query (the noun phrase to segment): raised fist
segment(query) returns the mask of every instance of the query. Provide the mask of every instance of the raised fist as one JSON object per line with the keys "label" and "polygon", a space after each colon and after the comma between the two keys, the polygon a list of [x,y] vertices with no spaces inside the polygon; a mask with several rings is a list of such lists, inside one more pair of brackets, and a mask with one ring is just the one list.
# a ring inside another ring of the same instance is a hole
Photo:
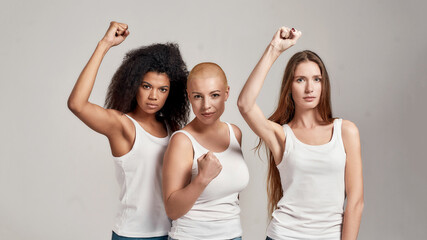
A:
{"label": "raised fist", "polygon": [[127,24],[121,23],[116,22],[112,21],[109,27],[102,40],[100,40],[106,43],[107,43],[110,47],[118,45],[125,40],[128,35],[129,35],[128,26]]}
{"label": "raised fist", "polygon": [[301,31],[299,31],[293,28],[281,27],[275,34],[271,42],[271,45],[277,50],[281,52],[282,52],[289,48],[295,44],[302,34]]}

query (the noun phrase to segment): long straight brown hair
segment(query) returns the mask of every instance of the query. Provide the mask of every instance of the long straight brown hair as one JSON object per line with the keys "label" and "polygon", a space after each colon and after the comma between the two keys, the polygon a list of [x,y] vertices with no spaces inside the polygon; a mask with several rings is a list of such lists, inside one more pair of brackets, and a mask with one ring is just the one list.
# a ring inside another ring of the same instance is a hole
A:
{"label": "long straight brown hair", "polygon": [[[278,105],[275,111],[268,119],[281,125],[289,123],[294,118],[295,112],[295,104],[292,97],[291,91],[292,83],[294,79],[295,70],[300,63],[310,61],[316,63],[320,68],[322,79],[321,78],[322,90],[319,102],[317,108],[321,118],[324,122],[329,123],[333,122],[330,95],[330,83],[328,74],[324,64],[320,57],[316,53],[306,50],[297,53],[292,56],[286,66],[280,90],[280,95]],[[269,166],[267,180],[268,207],[269,213],[270,217],[272,213],[277,207],[277,204],[282,197],[283,193],[279,171],[276,166],[272,152],[267,148],[267,157],[269,160]],[[260,140],[257,149],[259,150],[264,141]]]}

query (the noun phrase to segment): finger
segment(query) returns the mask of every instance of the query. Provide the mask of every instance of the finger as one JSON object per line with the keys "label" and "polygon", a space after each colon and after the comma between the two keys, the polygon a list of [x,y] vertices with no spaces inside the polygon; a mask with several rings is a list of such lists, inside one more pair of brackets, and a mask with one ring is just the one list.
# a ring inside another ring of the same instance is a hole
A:
{"label": "finger", "polygon": [[290,36],[290,29],[286,27],[281,27],[280,30],[280,37],[283,39],[288,39]]}
{"label": "finger", "polygon": [[212,157],[213,155],[212,151],[208,151],[206,154],[207,157]]}
{"label": "finger", "polygon": [[128,29],[128,25],[123,23],[118,23],[119,26],[123,29]]}
{"label": "finger", "polygon": [[200,156],[197,160],[198,162],[202,160],[206,157],[207,154],[204,154]]}
{"label": "finger", "polygon": [[121,36],[125,34],[126,30],[127,29],[125,29],[120,26],[119,25],[116,31],[116,36]]}
{"label": "finger", "polygon": [[294,43],[301,37],[302,33],[303,32],[299,31],[295,30],[293,33],[293,35],[292,39]]}
{"label": "finger", "polygon": [[123,35],[125,37],[127,37],[130,33],[127,29]]}

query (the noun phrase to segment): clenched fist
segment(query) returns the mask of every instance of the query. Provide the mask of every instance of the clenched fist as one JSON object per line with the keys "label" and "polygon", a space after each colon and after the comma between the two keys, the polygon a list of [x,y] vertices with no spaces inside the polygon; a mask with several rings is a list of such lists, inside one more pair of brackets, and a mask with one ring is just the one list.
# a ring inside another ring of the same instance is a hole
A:
{"label": "clenched fist", "polygon": [[102,40],[101,41],[105,43],[110,47],[112,47],[118,45],[124,41],[129,34],[128,28],[128,24],[120,23],[112,21],[109,27]]}
{"label": "clenched fist", "polygon": [[222,169],[222,165],[213,153],[209,151],[209,152],[201,156],[197,159],[198,165],[198,173],[201,178],[206,185],[219,175]]}
{"label": "clenched fist", "polygon": [[302,34],[301,31],[299,31],[293,28],[292,29],[285,27],[281,27],[275,34],[271,42],[271,44],[274,48],[280,52],[282,52],[289,48],[295,44]]}

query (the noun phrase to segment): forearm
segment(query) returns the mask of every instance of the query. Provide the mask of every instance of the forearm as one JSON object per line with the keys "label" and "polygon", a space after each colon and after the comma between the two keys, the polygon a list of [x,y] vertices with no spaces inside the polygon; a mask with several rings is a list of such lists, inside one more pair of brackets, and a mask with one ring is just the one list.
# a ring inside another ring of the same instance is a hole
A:
{"label": "forearm", "polygon": [[363,201],[356,202],[358,203],[347,205],[344,214],[342,233],[342,240],[356,240],[357,238],[360,225],[363,208]]}
{"label": "forearm", "polygon": [[168,197],[165,202],[165,206],[167,214],[171,219],[175,220],[186,214],[193,206],[196,201],[208,184],[208,182],[204,181],[198,175],[185,187],[172,193]]}
{"label": "forearm", "polygon": [[245,112],[250,110],[254,105],[259,94],[266,77],[271,67],[281,53],[278,49],[277,49],[271,44],[269,44],[260,60],[259,61],[250,75],[243,88],[239,96],[238,103],[239,108],[241,112]]}
{"label": "forearm", "polygon": [[68,100],[68,104],[69,108],[73,111],[79,112],[82,107],[88,102],[96,77],[98,70],[103,59],[108,50],[109,50],[110,46],[102,41],[100,41],[90,59],[81,73],[70,95]]}

